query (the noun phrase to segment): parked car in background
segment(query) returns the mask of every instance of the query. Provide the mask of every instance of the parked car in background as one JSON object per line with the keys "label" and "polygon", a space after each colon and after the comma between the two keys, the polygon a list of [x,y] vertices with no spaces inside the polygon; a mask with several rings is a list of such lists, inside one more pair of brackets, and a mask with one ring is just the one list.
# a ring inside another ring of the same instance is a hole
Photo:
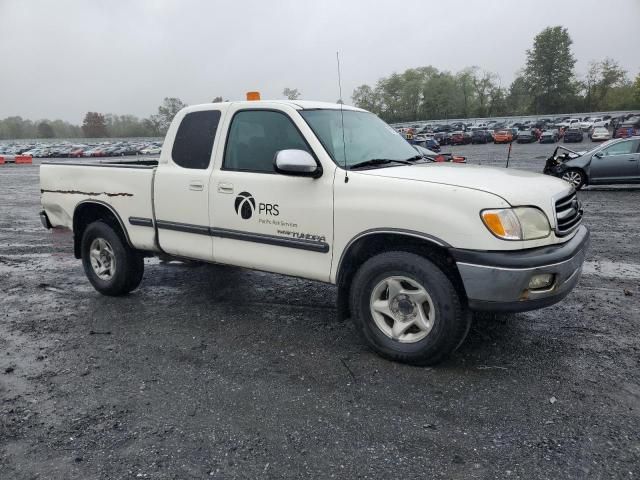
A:
{"label": "parked car in background", "polygon": [[494,135],[494,142],[495,144],[506,143],[511,143],[513,140],[513,136],[511,131],[509,130],[504,129],[502,130],[497,130]]}
{"label": "parked car in background", "polygon": [[583,131],[579,128],[570,128],[564,133],[563,140],[564,143],[577,142],[582,142],[584,138]]}
{"label": "parked car in background", "polygon": [[435,152],[439,152],[441,149],[439,142],[432,136],[428,137],[425,142],[424,147],[430,150]]}
{"label": "parked car in background", "polygon": [[83,153],[86,147],[76,146],[69,152],[68,157],[71,158],[79,158],[83,156]]}
{"label": "parked car in background", "polygon": [[454,131],[451,136],[450,143],[451,141],[451,145],[460,145],[464,144],[465,138],[464,140],[464,135],[462,131]]}
{"label": "parked car in background", "polygon": [[479,130],[474,130],[472,134],[471,141],[472,144],[485,144],[492,140],[491,139],[490,135],[488,135],[487,131],[483,129],[477,129]]}
{"label": "parked car in background", "polygon": [[633,136],[640,135],[640,117],[631,117],[620,124],[615,131],[614,138],[628,138]]}
{"label": "parked car in background", "polygon": [[578,118],[568,118],[556,124],[556,127],[560,128],[571,129],[580,129],[580,124],[582,123],[582,119]]}
{"label": "parked car in background", "polygon": [[602,118],[604,117],[586,117],[580,125],[581,129],[586,132],[592,129],[597,126],[603,126],[607,125],[608,127],[607,121]]}
{"label": "parked car in background", "polygon": [[161,147],[154,145],[141,149],[140,153],[144,155],[159,155],[161,152]]}
{"label": "parked car in background", "polygon": [[554,129],[555,130],[547,130],[543,132],[542,133],[539,140],[540,143],[556,143],[559,139],[558,131]]}
{"label": "parked car in background", "polygon": [[576,152],[561,146],[557,147],[552,155],[547,161],[543,173],[557,176],[570,183],[578,190],[585,185],[633,183],[640,183],[640,138],[612,140],[599,145],[587,152]]}
{"label": "parked car in background", "polygon": [[448,144],[447,140],[447,136],[446,132],[442,131],[437,131],[436,133],[435,131],[433,138],[441,145],[446,145]]}
{"label": "parked car in background", "polygon": [[517,139],[517,143],[533,143],[537,141],[537,137],[534,131],[532,130],[524,130],[519,132]]}
{"label": "parked car in background", "polygon": [[456,156],[450,153],[438,153],[429,149],[423,147],[419,145],[413,145],[414,147],[422,157],[433,162],[439,163],[443,162],[460,163],[466,163],[466,157],[462,156]]}
{"label": "parked car in background", "polygon": [[611,139],[611,135],[608,129],[604,127],[595,127],[589,135],[590,139],[595,142],[598,141],[605,141]]}

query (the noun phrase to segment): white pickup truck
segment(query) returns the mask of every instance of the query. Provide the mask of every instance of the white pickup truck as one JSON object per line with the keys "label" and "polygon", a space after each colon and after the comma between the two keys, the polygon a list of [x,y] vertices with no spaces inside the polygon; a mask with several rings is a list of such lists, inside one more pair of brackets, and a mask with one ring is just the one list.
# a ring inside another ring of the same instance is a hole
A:
{"label": "white pickup truck", "polygon": [[461,344],[468,332],[472,310],[523,311],[548,306],[564,298],[578,282],[589,239],[588,229],[581,225],[582,210],[572,186],[559,179],[518,170],[429,162],[381,119],[361,109],[333,104],[299,101],[245,101],[191,106],[180,111],[171,124],[158,161],[80,163],[72,161],[41,164],[42,223],[48,228],[68,228],[73,230],[75,257],[81,258],[88,280],[104,295],[123,295],[137,288],[143,276],[143,257],[158,255],[232,265],[301,277],[338,285],[338,315],[352,318],[371,348],[389,359],[416,364],[438,363]]}

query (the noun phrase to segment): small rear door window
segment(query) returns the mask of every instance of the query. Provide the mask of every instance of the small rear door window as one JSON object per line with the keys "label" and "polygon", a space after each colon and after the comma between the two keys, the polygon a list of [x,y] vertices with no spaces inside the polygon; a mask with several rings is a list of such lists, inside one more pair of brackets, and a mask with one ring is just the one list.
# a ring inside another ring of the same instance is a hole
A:
{"label": "small rear door window", "polygon": [[177,131],[172,150],[172,158],[175,163],[181,167],[191,169],[207,169],[209,165],[215,137],[221,114],[218,110],[192,112],[185,115]]}

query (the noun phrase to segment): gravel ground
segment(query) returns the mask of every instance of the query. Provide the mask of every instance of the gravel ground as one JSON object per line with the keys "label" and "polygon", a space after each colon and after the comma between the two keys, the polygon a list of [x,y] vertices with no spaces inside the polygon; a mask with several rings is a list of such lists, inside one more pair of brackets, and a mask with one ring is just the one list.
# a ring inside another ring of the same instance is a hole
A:
{"label": "gravel ground", "polygon": [[[640,254],[638,250],[640,187],[589,188],[579,194],[587,211],[585,221],[592,231],[592,245],[580,284],[564,302],[542,310],[505,317],[477,316],[466,342],[451,359],[436,368],[417,368],[385,361],[368,350],[349,323],[336,320],[335,288],[324,284],[223,266],[197,266],[148,260],[142,286],[126,298],[104,298],[91,288],[71,250],[71,234],[45,231],[39,224],[38,166],[0,165],[0,479],[187,478],[520,478],[629,478],[640,477]],[[553,145],[513,145],[511,166],[540,171]],[[480,145],[454,148],[475,163],[504,165],[507,146]]]}

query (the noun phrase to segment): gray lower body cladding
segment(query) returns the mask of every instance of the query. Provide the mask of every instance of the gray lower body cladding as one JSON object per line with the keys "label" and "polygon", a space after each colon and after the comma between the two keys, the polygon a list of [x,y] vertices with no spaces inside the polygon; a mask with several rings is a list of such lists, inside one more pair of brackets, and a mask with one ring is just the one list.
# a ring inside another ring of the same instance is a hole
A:
{"label": "gray lower body cladding", "polygon": [[[578,284],[590,238],[589,230],[581,225],[572,239],[562,244],[514,252],[484,252],[467,250],[451,249],[451,253],[455,260],[464,285],[470,308],[474,310],[519,312],[540,308],[554,304],[563,299]],[[538,289],[530,288],[529,283],[535,275],[550,274],[553,279],[551,285]]]}

